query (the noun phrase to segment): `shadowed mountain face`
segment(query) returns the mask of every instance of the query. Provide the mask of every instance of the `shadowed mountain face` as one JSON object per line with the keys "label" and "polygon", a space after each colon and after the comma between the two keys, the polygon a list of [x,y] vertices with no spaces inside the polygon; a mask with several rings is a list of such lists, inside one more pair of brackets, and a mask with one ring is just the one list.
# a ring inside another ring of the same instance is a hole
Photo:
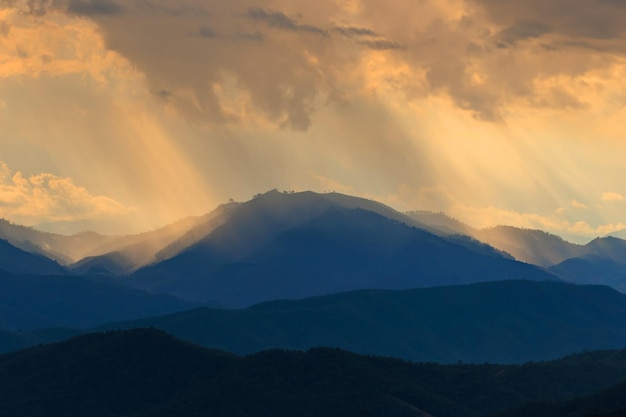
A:
{"label": "shadowed mountain face", "polygon": [[131,331],[89,334],[58,344],[42,346],[0,357],[0,414],[4,417],[159,416],[276,417],[300,416],[305,417],[398,416],[479,417],[532,401],[565,400],[592,393],[618,383],[626,370],[626,354],[622,351],[589,353],[551,362],[526,364],[521,366],[415,364],[387,358],[365,357],[334,349],[314,349],[307,352],[268,351],[245,357],[199,348],[152,329],[139,329]]}
{"label": "shadowed mountain face", "polygon": [[510,363],[550,359],[588,349],[604,349],[626,346],[626,296],[607,287],[524,281],[500,282],[399,291],[359,291],[302,300],[263,303],[243,310],[217,310],[201,309],[137,321],[108,325],[103,328],[157,327],[183,339],[207,346],[244,354],[270,348],[305,349],[317,346],[338,347],[356,352],[398,357],[418,361],[456,362],[460,360],[473,363],[490,362]]}
{"label": "shadowed mountain face", "polygon": [[86,257],[72,265],[73,272],[83,274],[96,273],[114,276],[128,274],[141,267],[172,256],[201,239],[222,223],[226,221],[228,212],[238,204],[230,203],[221,206],[205,216],[186,218],[156,230],[149,232],[118,237],[91,250]]}
{"label": "shadowed mountain face", "polygon": [[428,286],[462,284],[474,282],[513,279],[553,280],[555,277],[535,267],[510,260],[493,252],[485,253],[484,245],[467,241],[461,245],[371,211],[342,207],[322,195],[307,193],[285,195],[275,192],[265,194],[239,206],[230,216],[229,220],[198,242],[174,257],[138,271],[126,281],[142,289],[173,294],[183,298],[201,301],[211,299],[228,306],[240,307],[267,300],[300,298],[363,288],[403,289]]}
{"label": "shadowed mountain face", "polygon": [[626,293],[626,262],[620,262],[594,255],[587,255],[582,257],[568,259],[560,263],[549,268],[550,271],[564,280],[571,283],[584,284],[591,282],[603,285],[607,285]]}
{"label": "shadowed mountain face", "polygon": [[34,253],[27,252],[12,245],[5,240],[0,239],[0,270],[14,273],[35,274],[59,274],[66,273],[67,270],[55,262],[45,256]]}
{"label": "shadowed mountain face", "polygon": [[31,329],[47,327],[90,327],[113,320],[122,320],[164,314],[191,308],[197,305],[168,296],[149,294],[114,283],[96,282],[87,277],[42,275],[15,275],[0,271],[0,329]]}

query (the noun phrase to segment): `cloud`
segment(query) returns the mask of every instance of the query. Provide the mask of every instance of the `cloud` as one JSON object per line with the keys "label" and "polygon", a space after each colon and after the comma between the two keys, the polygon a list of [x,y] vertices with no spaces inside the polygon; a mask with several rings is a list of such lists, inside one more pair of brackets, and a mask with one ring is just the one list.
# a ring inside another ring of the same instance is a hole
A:
{"label": "cloud", "polygon": [[572,199],[570,203],[572,207],[583,209],[588,209],[590,208],[586,205],[576,200],[577,199]]}
{"label": "cloud", "polygon": [[268,26],[273,28],[295,32],[301,32],[310,33],[327,36],[327,31],[319,27],[299,23],[282,12],[269,11],[259,7],[251,7],[247,12],[248,17],[254,20],[265,22]]}
{"label": "cloud", "polygon": [[496,36],[500,43],[500,45],[505,44],[504,46],[509,45],[514,45],[520,41],[537,38],[541,37],[541,36],[550,32],[551,28],[544,24],[536,22],[518,22],[504,29]]}
{"label": "cloud", "polygon": [[334,31],[344,36],[349,37],[372,36],[379,36],[372,29],[360,27],[352,26],[343,26],[334,28]]}
{"label": "cloud", "polygon": [[199,29],[198,34],[201,36],[207,38],[214,38],[218,36],[216,32],[211,27],[207,26],[203,26]]}
{"label": "cloud", "polygon": [[132,210],[119,202],[107,196],[90,194],[85,188],[75,184],[72,179],[59,177],[49,173],[43,173],[26,177],[20,172],[12,172],[5,163],[0,162],[0,216],[21,223],[30,225],[45,221],[74,221],[88,219],[95,219],[112,218],[130,213]]}
{"label": "cloud", "polygon": [[553,216],[529,212],[519,212],[491,206],[487,207],[474,207],[464,206],[459,204],[451,208],[450,214],[472,226],[482,228],[500,225],[508,225],[522,228],[542,230],[563,236],[586,238],[605,235],[626,229],[626,224],[620,222],[592,225],[585,221],[570,221],[562,218],[558,212]]}
{"label": "cloud", "polygon": [[66,10],[70,13],[85,16],[92,16],[99,15],[112,16],[122,14],[124,10],[123,6],[116,2],[111,0],[70,0]]}
{"label": "cloud", "polygon": [[0,37],[6,37],[9,35],[11,28],[11,27],[8,23],[4,21],[0,21]]}
{"label": "cloud", "polygon": [[605,201],[609,201],[613,202],[618,201],[624,201],[626,198],[622,195],[618,193],[614,192],[606,192],[602,194],[602,200]]}
{"label": "cloud", "polygon": [[358,42],[363,45],[364,45],[368,48],[374,50],[382,51],[387,50],[400,50],[405,48],[398,43],[392,41],[381,39],[375,39],[373,40],[362,40]]}

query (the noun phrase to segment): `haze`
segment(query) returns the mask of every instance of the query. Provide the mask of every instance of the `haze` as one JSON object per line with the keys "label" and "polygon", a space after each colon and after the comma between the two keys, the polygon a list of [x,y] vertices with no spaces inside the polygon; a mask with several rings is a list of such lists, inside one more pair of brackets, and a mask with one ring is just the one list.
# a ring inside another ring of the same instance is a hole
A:
{"label": "haze", "polygon": [[298,0],[218,1],[182,0],[0,0],[0,218],[69,234],[87,228],[106,233],[125,233],[151,229],[188,215],[205,213],[231,198],[241,201],[267,189],[335,191],[376,199],[400,210],[441,210],[477,228],[500,224],[541,229],[577,240],[623,231],[626,202],[625,127],[626,3],[604,0],[432,0],[320,0],[314,3]]}

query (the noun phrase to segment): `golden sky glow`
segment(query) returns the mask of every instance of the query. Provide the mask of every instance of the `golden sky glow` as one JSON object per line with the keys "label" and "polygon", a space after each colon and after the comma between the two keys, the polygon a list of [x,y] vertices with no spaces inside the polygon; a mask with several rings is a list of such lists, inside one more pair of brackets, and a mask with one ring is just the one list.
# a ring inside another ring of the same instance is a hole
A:
{"label": "golden sky glow", "polygon": [[146,230],[187,215],[206,212],[229,198],[244,200],[267,189],[337,191],[374,198],[401,210],[440,210],[478,227],[502,224],[541,229],[581,240],[626,229],[626,163],[626,106],[626,29],[626,4],[601,0],[431,0],[321,0],[314,3],[296,0],[234,0],[226,2],[191,0],[0,0],[0,216],[25,224],[90,221],[93,225],[120,225],[114,232]]}

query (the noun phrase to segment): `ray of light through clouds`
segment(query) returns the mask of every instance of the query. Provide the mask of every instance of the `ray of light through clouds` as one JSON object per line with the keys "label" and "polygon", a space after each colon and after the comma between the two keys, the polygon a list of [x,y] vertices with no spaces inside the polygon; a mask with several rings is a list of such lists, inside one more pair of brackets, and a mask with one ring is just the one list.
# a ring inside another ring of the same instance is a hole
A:
{"label": "ray of light through clouds", "polygon": [[[625,140],[626,66],[626,3],[606,0],[418,0],[321,0],[314,3],[298,0],[233,0],[228,2],[189,0],[0,0],[0,159],[3,169],[0,215],[27,224],[64,219],[104,221],[114,216],[131,231],[154,227],[183,216],[205,212],[231,197],[242,201],[266,189],[333,190],[375,198],[402,210],[440,210],[478,227],[505,224],[542,229],[574,238],[588,238],[625,229],[626,187]],[[27,182],[28,197],[15,198],[20,181]],[[37,198],[58,202],[40,212],[35,207],[48,207]],[[82,197],[73,201],[74,190]]]}

